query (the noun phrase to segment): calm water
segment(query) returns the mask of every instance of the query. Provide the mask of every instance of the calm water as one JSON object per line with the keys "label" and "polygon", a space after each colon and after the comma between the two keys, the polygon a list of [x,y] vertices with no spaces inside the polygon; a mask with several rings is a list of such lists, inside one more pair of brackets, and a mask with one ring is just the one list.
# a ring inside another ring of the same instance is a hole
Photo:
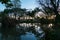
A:
{"label": "calm water", "polygon": [[29,32],[27,33],[25,34],[27,35],[22,35],[21,38],[21,40],[37,40],[34,34],[30,32]]}
{"label": "calm water", "polygon": [[[20,38],[22,40],[35,40],[39,39],[35,36],[37,35],[35,35],[31,32],[26,32],[26,34],[24,35],[20,35],[19,39]],[[39,26],[37,27],[34,23],[35,27],[35,30],[40,34],[42,35],[39,35],[39,38],[41,38],[45,35]],[[14,40],[16,39],[12,36],[9,36],[7,40]],[[3,40],[1,38],[2,34],[0,32],[0,40]],[[27,27],[31,26],[31,24],[27,24]],[[25,27],[26,26],[25,23],[22,25],[21,26],[25,25],[23,26]],[[18,28],[19,28],[19,27],[18,26]]]}

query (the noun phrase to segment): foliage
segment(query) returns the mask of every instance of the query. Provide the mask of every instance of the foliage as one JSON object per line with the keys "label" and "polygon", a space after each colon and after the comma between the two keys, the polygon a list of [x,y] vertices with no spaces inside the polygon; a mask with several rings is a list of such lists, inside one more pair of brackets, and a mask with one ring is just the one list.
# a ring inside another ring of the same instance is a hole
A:
{"label": "foliage", "polygon": [[10,7],[13,6],[11,2],[11,0],[0,0],[0,1],[3,5],[4,3],[6,7]]}
{"label": "foliage", "polygon": [[[59,14],[55,12],[58,12],[59,4],[60,4],[60,0],[39,0],[39,5],[41,5],[42,8],[48,8],[44,10],[47,10],[48,13],[48,10],[53,11],[55,14]],[[49,9],[47,10],[47,9]],[[46,11],[45,11],[46,12]]]}
{"label": "foliage", "polygon": [[33,9],[35,10],[30,11],[29,10],[27,15],[34,17],[36,12],[42,11],[38,8]]}
{"label": "foliage", "polygon": [[[46,40],[60,40],[59,36],[60,37],[59,34],[60,33],[59,31],[60,31],[59,29],[60,29],[59,27],[60,25],[59,24],[60,24],[60,16],[58,11],[59,11],[58,9],[59,9],[59,5],[60,5],[60,0],[38,0],[39,5],[42,7],[42,11],[44,11],[47,14],[49,15],[50,14],[50,15],[53,14],[53,15],[56,15],[56,17],[55,20],[53,20],[54,22],[53,23],[54,25],[53,27],[55,27],[53,28],[53,31],[49,30],[48,28],[46,30],[44,30],[45,28],[43,30],[45,31],[45,34],[46,34]],[[47,17],[49,17],[47,16]],[[47,21],[46,21],[47,22]],[[50,22],[50,21],[49,21]],[[45,22],[44,22],[45,23]],[[59,26],[58,26],[59,25]],[[58,31],[57,30],[58,30]]]}
{"label": "foliage", "polygon": [[21,6],[21,1],[19,0],[13,0],[12,3],[13,4],[12,8],[20,8]]}
{"label": "foliage", "polygon": [[49,15],[53,14],[51,15],[56,15],[55,22],[56,23],[58,23],[59,18],[60,19],[59,15],[60,17],[58,10],[59,12],[59,8],[60,0],[38,0],[39,6],[40,4],[44,12],[48,14],[48,15],[51,14]]}

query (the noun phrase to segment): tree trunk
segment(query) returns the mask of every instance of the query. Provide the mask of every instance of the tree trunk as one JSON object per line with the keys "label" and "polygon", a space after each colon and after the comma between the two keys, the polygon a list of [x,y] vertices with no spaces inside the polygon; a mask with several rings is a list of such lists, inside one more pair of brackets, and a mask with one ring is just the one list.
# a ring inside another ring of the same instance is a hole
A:
{"label": "tree trunk", "polygon": [[60,16],[58,12],[59,11],[55,11],[56,18],[55,19],[55,24],[56,24],[60,23]]}

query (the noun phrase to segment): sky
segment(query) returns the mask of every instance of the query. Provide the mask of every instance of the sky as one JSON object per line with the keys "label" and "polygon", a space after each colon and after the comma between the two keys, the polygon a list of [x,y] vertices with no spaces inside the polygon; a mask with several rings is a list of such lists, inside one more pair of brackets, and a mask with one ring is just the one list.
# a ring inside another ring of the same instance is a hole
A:
{"label": "sky", "polygon": [[[36,0],[21,0],[21,8],[31,9],[35,9],[33,8],[37,7]],[[0,11],[3,11],[5,8],[5,6],[0,3]]]}
{"label": "sky", "polygon": [[7,7],[3,6],[5,5],[0,3],[0,11],[2,11]]}
{"label": "sky", "polygon": [[21,0],[21,6],[22,8],[33,9],[36,7],[37,7],[36,2],[36,0]]}

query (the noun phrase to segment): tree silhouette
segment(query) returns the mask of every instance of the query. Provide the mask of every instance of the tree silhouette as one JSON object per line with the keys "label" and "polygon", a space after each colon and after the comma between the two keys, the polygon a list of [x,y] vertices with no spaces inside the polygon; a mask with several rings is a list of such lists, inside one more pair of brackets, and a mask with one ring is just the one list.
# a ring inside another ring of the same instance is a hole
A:
{"label": "tree silhouette", "polygon": [[13,0],[12,2],[13,6],[10,8],[12,8],[14,12],[15,18],[16,20],[16,16],[18,12],[19,8],[21,8],[21,1],[19,0]]}
{"label": "tree silhouette", "polygon": [[11,2],[11,0],[0,0],[0,1],[3,5],[4,3],[6,7],[10,7],[13,6]]}
{"label": "tree silhouette", "polygon": [[58,20],[60,15],[59,15],[58,11],[60,2],[60,0],[39,0],[39,6],[40,4],[45,13],[50,13],[51,15],[51,12],[55,14],[56,15],[56,19],[55,17],[56,21],[55,21],[57,24],[57,20]]}
{"label": "tree silhouette", "polygon": [[30,11],[29,10],[27,15],[34,17],[36,12],[39,12],[40,10],[38,7],[34,9],[35,10]]}
{"label": "tree silhouette", "polygon": [[[39,5],[42,7],[42,12],[43,10],[46,14],[50,14],[51,16],[51,14],[56,15],[55,20],[55,22],[53,19],[54,23],[54,28],[55,30],[59,30],[59,27],[57,24],[60,24],[60,18],[59,11],[58,10],[60,6],[59,7],[60,3],[60,0],[38,0]],[[59,36],[57,39],[57,37],[55,37],[60,35],[58,33],[60,32],[58,31],[59,32],[55,31],[53,29],[53,32],[48,29],[45,30],[46,36],[46,40],[58,40],[56,39],[60,40]],[[56,27],[57,27],[57,28],[56,29]],[[48,32],[48,30],[49,30],[49,31]],[[56,32],[57,32],[57,33],[56,34]],[[52,37],[52,35],[53,35],[53,36]]]}
{"label": "tree silhouette", "polygon": [[[11,35],[16,34],[12,32],[15,32],[16,29],[15,28],[16,24],[15,26],[15,20],[13,19],[11,19],[7,17],[7,13],[11,12],[11,10],[10,9],[6,9],[2,12],[1,13],[2,17],[1,15],[1,21],[2,25],[1,28],[2,40],[4,40],[2,39],[7,40],[8,36],[8,35],[13,34]],[[5,4],[5,6],[10,8],[12,5],[11,0],[0,0],[1,3],[4,4]],[[14,20],[14,24],[12,24],[13,22]],[[13,29],[8,29],[11,28]],[[10,25],[10,26],[9,27],[9,25]],[[13,26],[15,27],[12,27]],[[5,38],[6,39],[4,39],[4,38]]]}

